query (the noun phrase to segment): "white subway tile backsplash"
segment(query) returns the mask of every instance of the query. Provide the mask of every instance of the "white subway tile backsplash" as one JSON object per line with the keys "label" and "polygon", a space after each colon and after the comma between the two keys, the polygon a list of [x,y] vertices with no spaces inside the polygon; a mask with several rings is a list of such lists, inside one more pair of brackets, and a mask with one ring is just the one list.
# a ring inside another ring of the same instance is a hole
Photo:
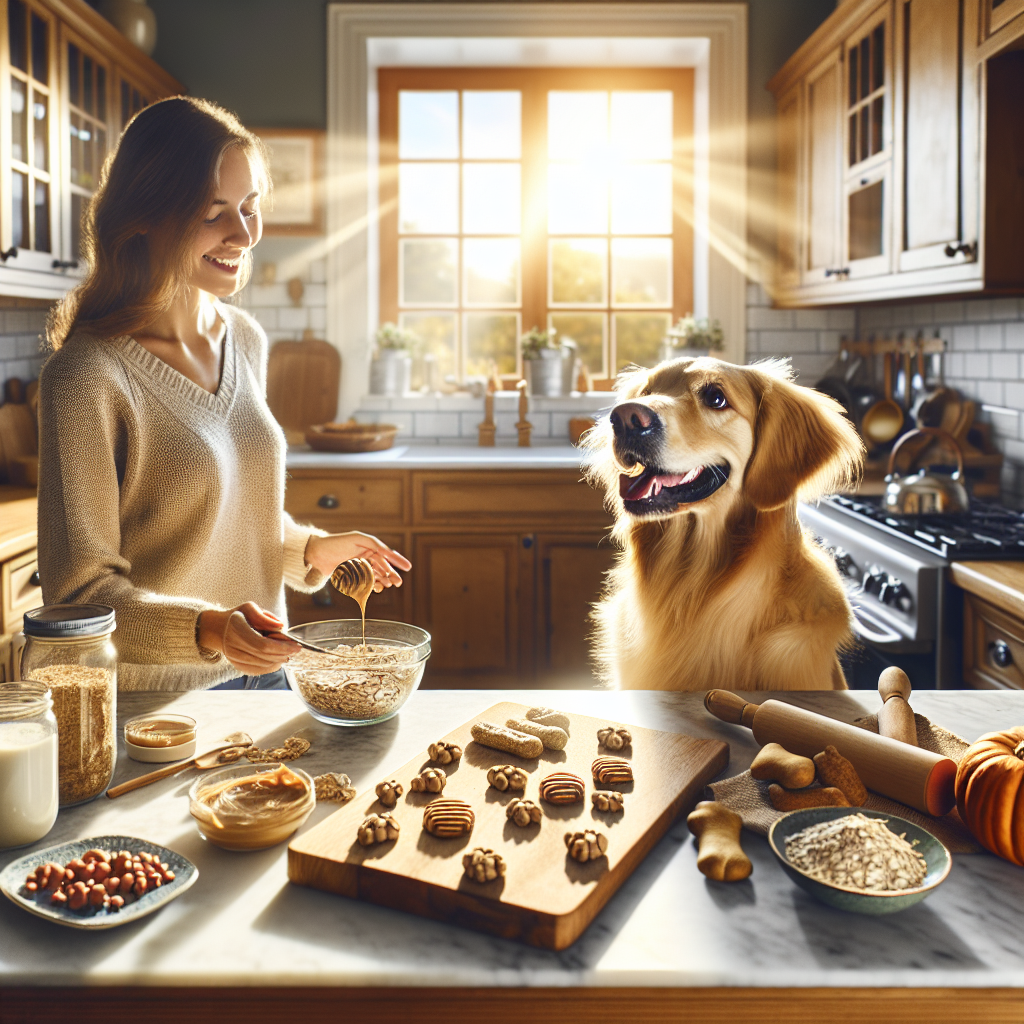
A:
{"label": "white subway tile backsplash", "polygon": [[259,324],[267,331],[277,330],[278,326],[278,310],[274,307],[257,307],[252,310],[252,314]]}
{"label": "white subway tile backsplash", "polygon": [[254,308],[271,306],[282,307],[290,306],[291,302],[287,294],[287,287],[283,284],[263,285],[254,284],[246,289],[245,306]]}
{"label": "white subway tile backsplash", "polygon": [[327,320],[326,307],[309,307],[309,325],[312,330],[321,334],[326,331],[326,324]]}
{"label": "white subway tile backsplash", "polygon": [[750,330],[783,330],[794,328],[795,311],[762,307],[755,307],[747,310],[747,325]]}
{"label": "white subway tile backsplash", "polygon": [[458,413],[436,412],[416,412],[413,416],[413,434],[417,437],[436,437],[453,438],[460,436],[460,422]]}
{"label": "white subway tile backsplash", "polygon": [[1008,350],[1014,350],[1019,351],[1024,350],[1024,320],[1013,322],[1009,322],[1004,325],[1004,348]]}
{"label": "white subway tile backsplash", "polygon": [[309,327],[308,310],[304,307],[286,307],[278,309],[278,328],[282,330],[301,331]]}
{"label": "white subway tile backsplash", "polygon": [[1003,324],[992,322],[979,325],[978,330],[978,349],[984,351],[997,351],[1003,349]]}
{"label": "white subway tile backsplash", "polygon": [[990,361],[988,353],[979,352],[969,353],[965,354],[964,374],[967,378],[979,380],[988,378],[990,373]]}
{"label": "white subway tile backsplash", "polygon": [[974,350],[978,349],[978,327],[974,324],[965,324],[954,327],[953,332],[953,346],[961,351]]}
{"label": "white subway tile backsplash", "polygon": [[316,284],[322,284],[326,282],[326,259],[318,258],[310,261],[308,272],[310,282]]}
{"label": "white subway tile backsplash", "polygon": [[995,352],[990,355],[990,372],[993,378],[1001,381],[1018,379],[1020,375],[1020,355],[1015,352]]}
{"label": "white subway tile backsplash", "polygon": [[828,314],[826,310],[810,309],[805,310],[796,310],[794,313],[794,321],[792,325],[799,330],[825,330],[828,326]]}

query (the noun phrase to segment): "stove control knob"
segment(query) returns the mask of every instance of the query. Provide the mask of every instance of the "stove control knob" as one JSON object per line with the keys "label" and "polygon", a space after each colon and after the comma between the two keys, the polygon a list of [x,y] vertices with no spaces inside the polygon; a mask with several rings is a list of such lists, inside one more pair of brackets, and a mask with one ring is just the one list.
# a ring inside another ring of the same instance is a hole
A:
{"label": "stove control knob", "polygon": [[913,599],[908,587],[899,580],[890,576],[880,595],[882,602],[889,606],[896,608],[905,613],[909,613],[913,607]]}
{"label": "stove control knob", "polygon": [[832,553],[837,568],[841,574],[849,578],[855,579],[859,579],[861,575],[860,569],[856,564],[850,554],[840,547],[835,549]]}
{"label": "stove control knob", "polygon": [[989,645],[992,661],[999,667],[1006,668],[1013,664],[1013,654],[1008,644],[1003,640],[996,640]]}
{"label": "stove control knob", "polygon": [[882,589],[887,585],[889,575],[873,566],[865,576],[863,582],[863,590],[880,597]]}

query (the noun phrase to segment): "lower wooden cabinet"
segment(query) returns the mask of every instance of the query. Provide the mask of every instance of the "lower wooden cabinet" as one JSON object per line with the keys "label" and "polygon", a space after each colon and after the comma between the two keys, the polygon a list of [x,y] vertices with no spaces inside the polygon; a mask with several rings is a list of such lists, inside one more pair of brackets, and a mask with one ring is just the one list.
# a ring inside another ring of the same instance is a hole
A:
{"label": "lower wooden cabinet", "polygon": [[987,689],[1024,689],[1024,621],[971,594],[964,594],[964,671],[965,681],[971,686]]}

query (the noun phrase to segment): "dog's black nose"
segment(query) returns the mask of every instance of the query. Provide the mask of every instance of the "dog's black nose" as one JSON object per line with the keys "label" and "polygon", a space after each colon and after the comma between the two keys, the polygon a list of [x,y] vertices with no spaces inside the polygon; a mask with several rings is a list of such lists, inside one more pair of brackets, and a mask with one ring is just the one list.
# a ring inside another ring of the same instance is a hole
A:
{"label": "dog's black nose", "polygon": [[621,440],[647,437],[661,429],[661,422],[656,412],[650,408],[638,402],[627,402],[614,407],[610,415],[610,419],[615,436]]}

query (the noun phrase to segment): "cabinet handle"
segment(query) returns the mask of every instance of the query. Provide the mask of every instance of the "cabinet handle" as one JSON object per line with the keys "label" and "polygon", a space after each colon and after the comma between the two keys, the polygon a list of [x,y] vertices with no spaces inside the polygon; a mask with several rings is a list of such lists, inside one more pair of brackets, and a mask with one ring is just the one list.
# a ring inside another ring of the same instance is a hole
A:
{"label": "cabinet handle", "polygon": [[959,242],[955,244],[947,244],[944,249],[945,255],[949,258],[953,258],[961,253],[969,259],[975,259],[977,247],[977,242],[967,243]]}
{"label": "cabinet handle", "polygon": [[826,279],[834,276],[838,278],[848,277],[850,270],[847,266],[846,268],[825,268],[824,275]]}
{"label": "cabinet handle", "polygon": [[317,503],[319,507],[326,509],[334,509],[339,506],[339,502],[336,496],[329,494],[325,494],[320,497]]}
{"label": "cabinet handle", "polygon": [[528,549],[532,548],[535,539],[531,536],[524,536],[522,539],[522,544],[523,548]]}
{"label": "cabinet handle", "polygon": [[996,640],[989,645],[993,662],[1000,668],[1007,668],[1014,664],[1013,654],[1008,644],[1002,640]]}
{"label": "cabinet handle", "polygon": [[28,584],[31,587],[41,587],[41,582],[40,575],[37,568],[29,577]]}
{"label": "cabinet handle", "polygon": [[58,270],[73,269],[77,268],[79,264],[78,260],[65,261],[65,260],[54,259],[51,264],[52,269]]}
{"label": "cabinet handle", "polygon": [[18,254],[18,248],[12,245],[10,248],[4,251],[0,251],[0,261],[6,262],[10,258],[16,258]]}

